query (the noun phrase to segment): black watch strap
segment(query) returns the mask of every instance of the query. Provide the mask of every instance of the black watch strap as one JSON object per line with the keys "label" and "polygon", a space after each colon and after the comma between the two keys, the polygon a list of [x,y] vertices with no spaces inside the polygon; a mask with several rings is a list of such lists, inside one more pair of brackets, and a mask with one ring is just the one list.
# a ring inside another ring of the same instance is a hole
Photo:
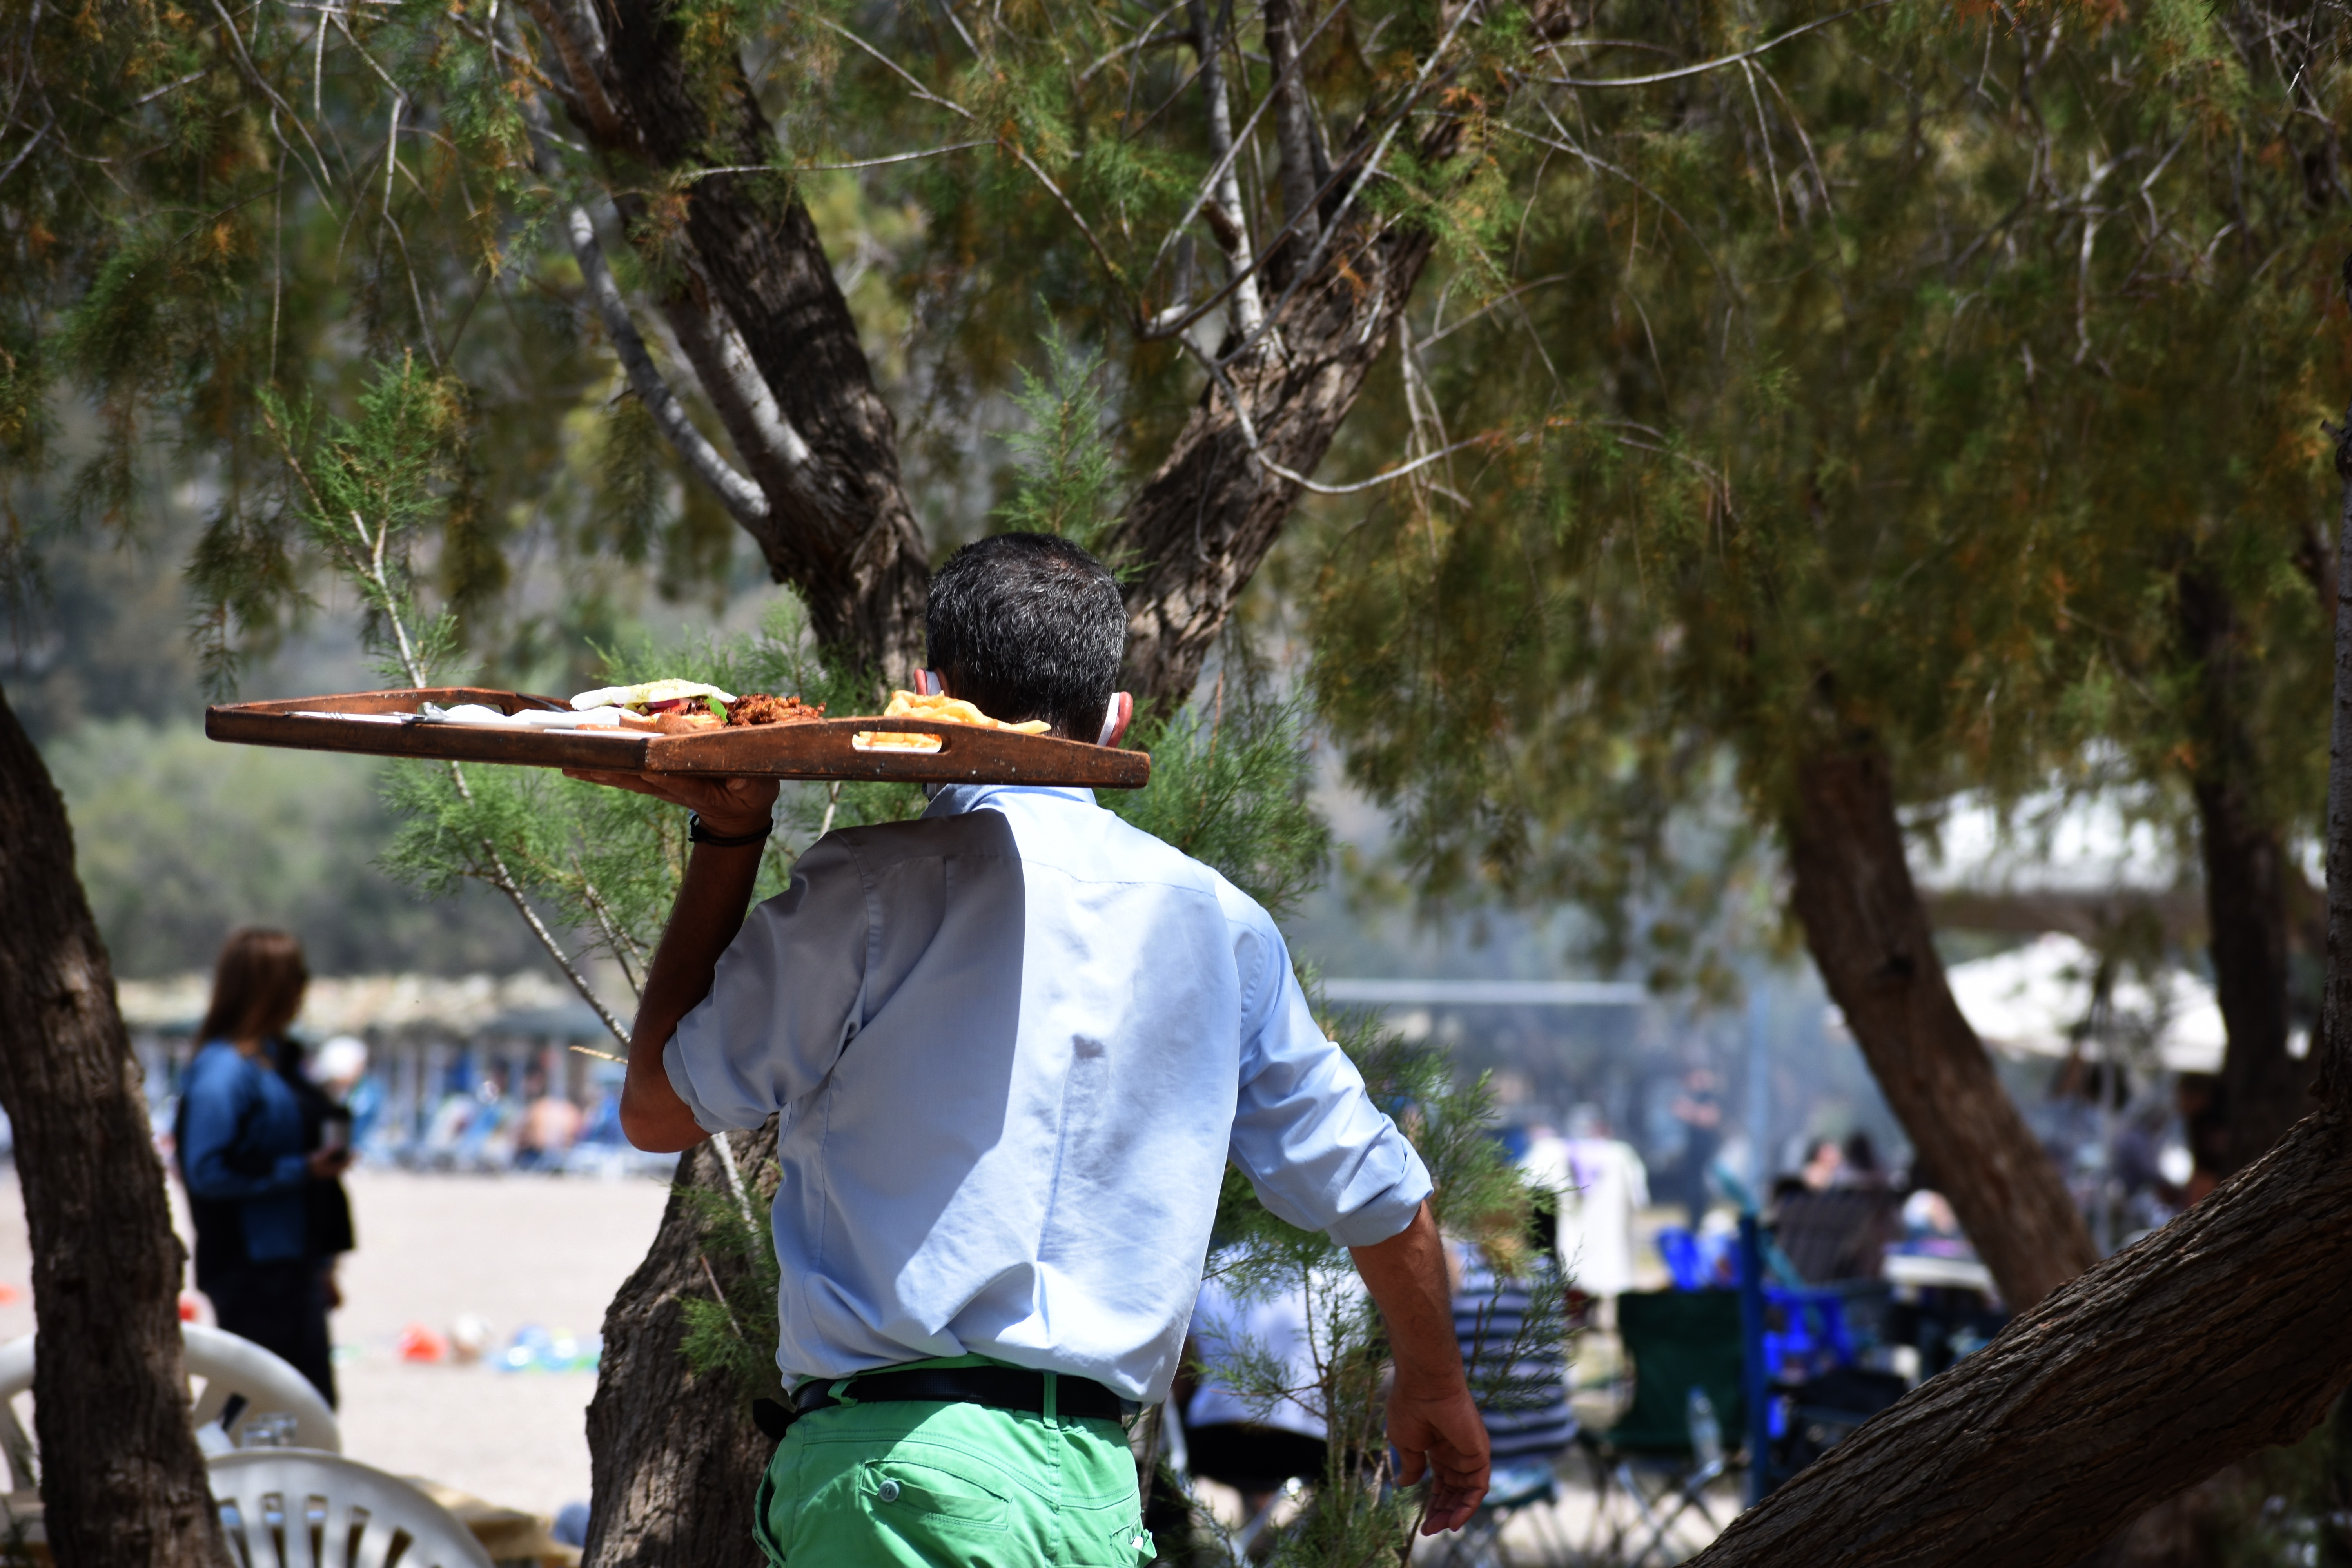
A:
{"label": "black watch strap", "polygon": [[739,835],[721,835],[710,831],[697,813],[689,816],[688,836],[691,842],[717,847],[742,847],[762,843],[772,836],[773,829],[772,821],[756,832]]}

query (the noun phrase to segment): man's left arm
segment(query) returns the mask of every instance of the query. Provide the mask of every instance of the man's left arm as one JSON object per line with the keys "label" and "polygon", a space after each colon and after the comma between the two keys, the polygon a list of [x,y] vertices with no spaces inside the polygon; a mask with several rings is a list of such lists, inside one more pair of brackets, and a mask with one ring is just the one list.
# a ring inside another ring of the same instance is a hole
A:
{"label": "man's left arm", "polygon": [[645,794],[694,809],[712,835],[728,838],[762,834],[761,840],[738,847],[694,845],[668,922],[649,968],[632,1032],[620,1109],[622,1131],[635,1147],[656,1153],[683,1151],[710,1136],[670,1082],[663,1057],[680,1022],[711,990],[718,963],[741,928],[755,885],[778,787],[773,779],[739,778],[709,781],[689,776],[568,772],[569,776]]}
{"label": "man's left arm", "polygon": [[1388,1405],[1387,1436],[1401,1459],[1398,1479],[1409,1487],[1428,1472],[1432,1484],[1422,1532],[1429,1536],[1466,1525],[1487,1490],[1490,1465],[1489,1436],[1468,1388],[1453,1317],[1448,1276],[1439,1233],[1425,1200],[1404,1230],[1385,1241],[1349,1248],[1356,1266],[1387,1327],[1395,1372]]}
{"label": "man's left arm", "polygon": [[1489,1447],[1463,1371],[1442,1244],[1426,1200],[1432,1187],[1427,1171],[1399,1129],[1373,1102],[1356,1068],[1318,1026],[1290,968],[1286,946],[1266,920],[1256,956],[1265,966],[1266,1001],[1244,1021],[1243,1068],[1231,1152],[1269,1211],[1302,1228],[1320,1229],[1348,1247],[1388,1327],[1396,1369],[1389,1411],[1389,1437],[1402,1458],[1400,1479],[1409,1483],[1434,1471],[1424,1533],[1459,1528],[1474,1512],[1486,1489]]}

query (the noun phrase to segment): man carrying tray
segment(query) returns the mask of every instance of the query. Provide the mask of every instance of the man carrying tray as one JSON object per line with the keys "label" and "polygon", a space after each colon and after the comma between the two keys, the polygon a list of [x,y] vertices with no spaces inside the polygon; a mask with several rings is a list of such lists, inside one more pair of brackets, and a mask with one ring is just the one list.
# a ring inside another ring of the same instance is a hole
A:
{"label": "man carrying tray", "polygon": [[[1406,1483],[1433,1472],[1427,1534],[1465,1523],[1486,1489],[1487,1443],[1464,1378],[1425,1167],[1311,1016],[1271,918],[1218,874],[1097,806],[1087,789],[965,785],[943,787],[920,820],[832,832],[799,858],[789,890],[745,914],[772,819],[773,780],[582,774],[695,808],[695,849],[635,1019],[621,1120],[638,1148],[672,1152],[782,1112],[772,1237],[782,1267],[778,1362],[800,1413],[770,1465],[754,1531],[775,1563],[1135,1564],[1151,1560],[1122,1412],[1166,1398],[1197,1290],[1224,1163],[1238,1164],[1273,1213],[1348,1245],[1387,1323],[1397,1365],[1387,1425]],[[1059,736],[1115,742],[1126,615],[1111,574],[1076,546],[1047,536],[1008,533],[966,547],[932,581],[927,623],[929,656],[949,693],[1004,721],[1044,719]]]}

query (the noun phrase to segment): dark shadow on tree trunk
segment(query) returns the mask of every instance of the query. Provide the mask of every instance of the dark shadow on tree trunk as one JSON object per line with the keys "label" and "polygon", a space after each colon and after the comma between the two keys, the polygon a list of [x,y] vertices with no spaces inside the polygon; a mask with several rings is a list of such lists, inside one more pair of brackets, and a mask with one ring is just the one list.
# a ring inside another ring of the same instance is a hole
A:
{"label": "dark shadow on tree trunk", "polygon": [[2286,858],[2279,827],[2262,808],[2256,787],[2256,761],[2243,714],[2251,699],[2239,619],[2226,586],[2207,571],[2192,570],[2180,574],[2179,616],[2185,649],[2197,665],[2198,694],[2192,706],[2201,739],[2191,786],[2198,811],[2212,964],[2229,1041],[2220,1081],[2218,1146],[2192,1150],[2216,1177],[2233,1173],[2270,1148],[2307,1109],[2313,1062],[2288,1055],[2290,905]]}
{"label": "dark shadow on tree trunk", "polygon": [[[765,1558],[751,1534],[755,1493],[775,1446],[749,1417],[749,1393],[692,1371],[680,1349],[686,1324],[679,1300],[737,1288],[745,1271],[743,1260],[705,1251],[702,1222],[693,1204],[674,1190],[653,1245],[607,1310],[599,1384],[587,1415],[593,1502],[583,1562],[592,1568],[761,1567]],[[729,1134],[740,1168],[766,1177],[748,1177],[754,1213],[763,1217],[774,1190],[775,1166],[763,1156],[774,1144],[773,1120],[760,1131]],[[713,1142],[707,1141],[681,1157],[677,1184],[732,1197]]]}
{"label": "dark shadow on tree trunk", "polygon": [[1801,759],[1787,835],[1793,883],[1792,902],[1824,983],[1859,1044],[1882,1092],[2012,1306],[2030,1306],[2096,1260],[2096,1250],[2061,1177],[1999,1081],[1981,1043],[1950,994],[1924,904],[1911,878],[1888,763],[1865,737]]}

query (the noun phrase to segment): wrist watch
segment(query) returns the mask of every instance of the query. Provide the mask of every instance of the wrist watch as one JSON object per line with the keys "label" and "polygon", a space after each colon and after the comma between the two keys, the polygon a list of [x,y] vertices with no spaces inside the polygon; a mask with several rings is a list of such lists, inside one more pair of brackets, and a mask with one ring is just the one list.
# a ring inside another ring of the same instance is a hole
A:
{"label": "wrist watch", "polygon": [[742,847],[762,843],[773,833],[773,819],[755,832],[737,835],[722,835],[711,831],[698,814],[689,814],[688,839],[693,843],[718,847]]}

